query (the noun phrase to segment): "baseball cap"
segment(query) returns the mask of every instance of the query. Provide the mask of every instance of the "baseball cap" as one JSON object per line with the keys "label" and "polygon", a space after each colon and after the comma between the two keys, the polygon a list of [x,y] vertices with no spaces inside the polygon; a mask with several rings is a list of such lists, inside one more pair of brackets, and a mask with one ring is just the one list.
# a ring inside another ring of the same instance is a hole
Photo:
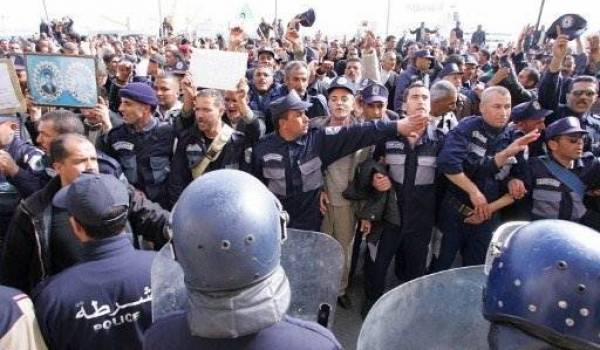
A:
{"label": "baseball cap", "polygon": [[580,122],[578,118],[574,117],[566,117],[558,120],[554,122],[547,127],[545,131],[545,137],[547,141],[558,136],[574,134],[587,134],[587,131],[581,128]]}
{"label": "baseball cap", "polygon": [[79,222],[85,225],[96,227],[101,227],[112,223],[127,213],[111,217],[110,214],[112,209],[116,207],[123,206],[129,207],[129,195],[126,187],[122,182],[112,175],[83,173],[71,184],[60,189],[53,198],[53,205],[59,208],[65,209]]}

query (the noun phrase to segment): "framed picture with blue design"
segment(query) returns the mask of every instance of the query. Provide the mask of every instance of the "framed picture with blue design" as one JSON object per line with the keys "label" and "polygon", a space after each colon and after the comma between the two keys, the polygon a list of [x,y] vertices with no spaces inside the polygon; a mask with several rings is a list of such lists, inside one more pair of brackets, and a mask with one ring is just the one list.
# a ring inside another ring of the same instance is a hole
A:
{"label": "framed picture with blue design", "polygon": [[98,98],[98,90],[96,78],[96,63],[93,56],[76,56],[41,54],[27,54],[26,59],[27,81],[29,93],[33,102],[38,105],[86,108],[95,106]]}

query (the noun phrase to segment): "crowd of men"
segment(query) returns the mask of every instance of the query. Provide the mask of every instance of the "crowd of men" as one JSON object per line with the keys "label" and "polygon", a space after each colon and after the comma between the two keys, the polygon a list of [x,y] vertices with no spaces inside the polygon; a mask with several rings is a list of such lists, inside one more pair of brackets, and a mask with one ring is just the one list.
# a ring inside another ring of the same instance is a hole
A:
{"label": "crowd of men", "polygon": [[[600,229],[600,120],[598,98],[600,69],[600,35],[573,38],[559,29],[555,40],[527,25],[514,43],[488,46],[481,25],[468,42],[458,22],[447,39],[434,40],[435,31],[422,26],[399,38],[391,34],[383,40],[369,31],[349,40],[329,40],[320,34],[303,38],[295,18],[279,36],[267,34],[251,40],[240,26],[232,29],[228,38],[162,37],[99,35],[87,38],[73,33],[69,19],[64,25],[56,23],[33,39],[0,39],[0,55],[13,59],[23,94],[28,94],[24,53],[55,53],[96,56],[96,76],[101,92],[97,106],[87,109],[59,109],[37,106],[29,100],[27,113],[0,116],[0,284],[31,294],[43,338],[28,338],[30,349],[45,343],[51,348],[104,348],[118,344],[123,348],[141,348],[144,331],[150,327],[150,250],[158,250],[169,240],[169,214],[188,185],[195,179],[217,169],[237,169],[255,176],[276,196],[289,216],[288,227],[328,233],[341,243],[344,254],[344,270],[337,303],[344,309],[353,305],[345,290],[353,276],[362,241],[366,242],[364,299],[358,309],[364,317],[386,288],[386,272],[394,259],[396,276],[401,283],[457,265],[482,265],[494,229],[508,220],[564,219]],[[248,70],[233,92],[198,87],[187,69],[192,51],[199,48],[248,52]],[[90,178],[78,186],[89,197],[65,200],[60,188],[74,192],[82,174]],[[110,302],[122,307],[105,312],[93,296],[101,288]],[[18,300],[27,297],[2,287],[0,297]],[[104,195],[120,185],[124,189],[113,196]],[[120,315],[125,303],[132,309]],[[22,315],[15,311],[13,323]]]}

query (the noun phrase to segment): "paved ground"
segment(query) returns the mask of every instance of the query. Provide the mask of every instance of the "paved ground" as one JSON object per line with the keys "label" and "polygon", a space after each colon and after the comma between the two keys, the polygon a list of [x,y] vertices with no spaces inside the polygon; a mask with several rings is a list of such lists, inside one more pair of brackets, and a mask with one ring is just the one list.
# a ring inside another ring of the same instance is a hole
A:
{"label": "paved ground", "polygon": [[[364,251],[361,251],[361,258],[358,263],[355,274],[347,291],[352,301],[352,308],[347,310],[342,308],[338,305],[336,308],[336,313],[334,321],[333,332],[336,336],[338,340],[346,350],[355,350],[356,344],[362,323],[360,312],[364,296],[363,283],[363,261]],[[394,264],[392,260],[388,274],[386,290],[392,289],[399,283],[395,277],[394,273],[390,273]]]}
{"label": "paved ground", "polygon": [[360,315],[360,310],[363,296],[364,296],[362,285],[362,275],[358,278],[354,278],[353,283],[350,287],[347,292],[351,299],[353,304],[351,309],[346,310],[337,305],[333,331],[339,341],[345,350],[351,350],[355,349],[357,340],[362,323],[362,319]]}
{"label": "paved ground", "polygon": [[[352,308],[348,310],[343,309],[338,305],[336,308],[336,313],[334,321],[333,332],[345,350],[352,350],[356,349],[356,345],[362,323],[360,312],[364,296],[363,285],[364,278],[363,276],[364,246],[363,244],[355,274],[350,283],[347,293],[350,297],[352,301]],[[399,285],[399,281],[393,272],[394,261],[392,260],[387,274],[386,291],[390,290]],[[457,267],[462,266],[461,259],[459,254],[454,262],[453,267]],[[433,241],[439,242],[441,238],[437,232],[438,237]],[[434,246],[436,252],[440,247]]]}

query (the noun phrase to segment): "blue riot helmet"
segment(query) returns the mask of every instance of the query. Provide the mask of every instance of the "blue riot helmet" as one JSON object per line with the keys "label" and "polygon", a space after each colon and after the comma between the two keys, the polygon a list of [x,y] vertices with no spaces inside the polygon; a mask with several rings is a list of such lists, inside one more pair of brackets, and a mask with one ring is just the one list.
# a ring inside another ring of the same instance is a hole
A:
{"label": "blue riot helmet", "polygon": [[577,223],[559,220],[540,220],[516,228],[511,234],[504,235],[501,242],[495,242],[493,257],[488,261],[490,265],[486,288],[483,293],[483,316],[494,324],[502,324],[514,327],[557,347],[568,349],[600,349],[600,257],[600,233]]}
{"label": "blue riot helmet", "polygon": [[287,215],[274,195],[256,178],[246,173],[235,170],[218,170],[206,174],[192,182],[182,193],[172,212],[171,221],[172,237],[175,255],[184,270],[185,284],[188,289],[204,292],[225,291],[240,289],[261,281],[271,275],[280,264],[281,245],[286,235],[285,230]]}

